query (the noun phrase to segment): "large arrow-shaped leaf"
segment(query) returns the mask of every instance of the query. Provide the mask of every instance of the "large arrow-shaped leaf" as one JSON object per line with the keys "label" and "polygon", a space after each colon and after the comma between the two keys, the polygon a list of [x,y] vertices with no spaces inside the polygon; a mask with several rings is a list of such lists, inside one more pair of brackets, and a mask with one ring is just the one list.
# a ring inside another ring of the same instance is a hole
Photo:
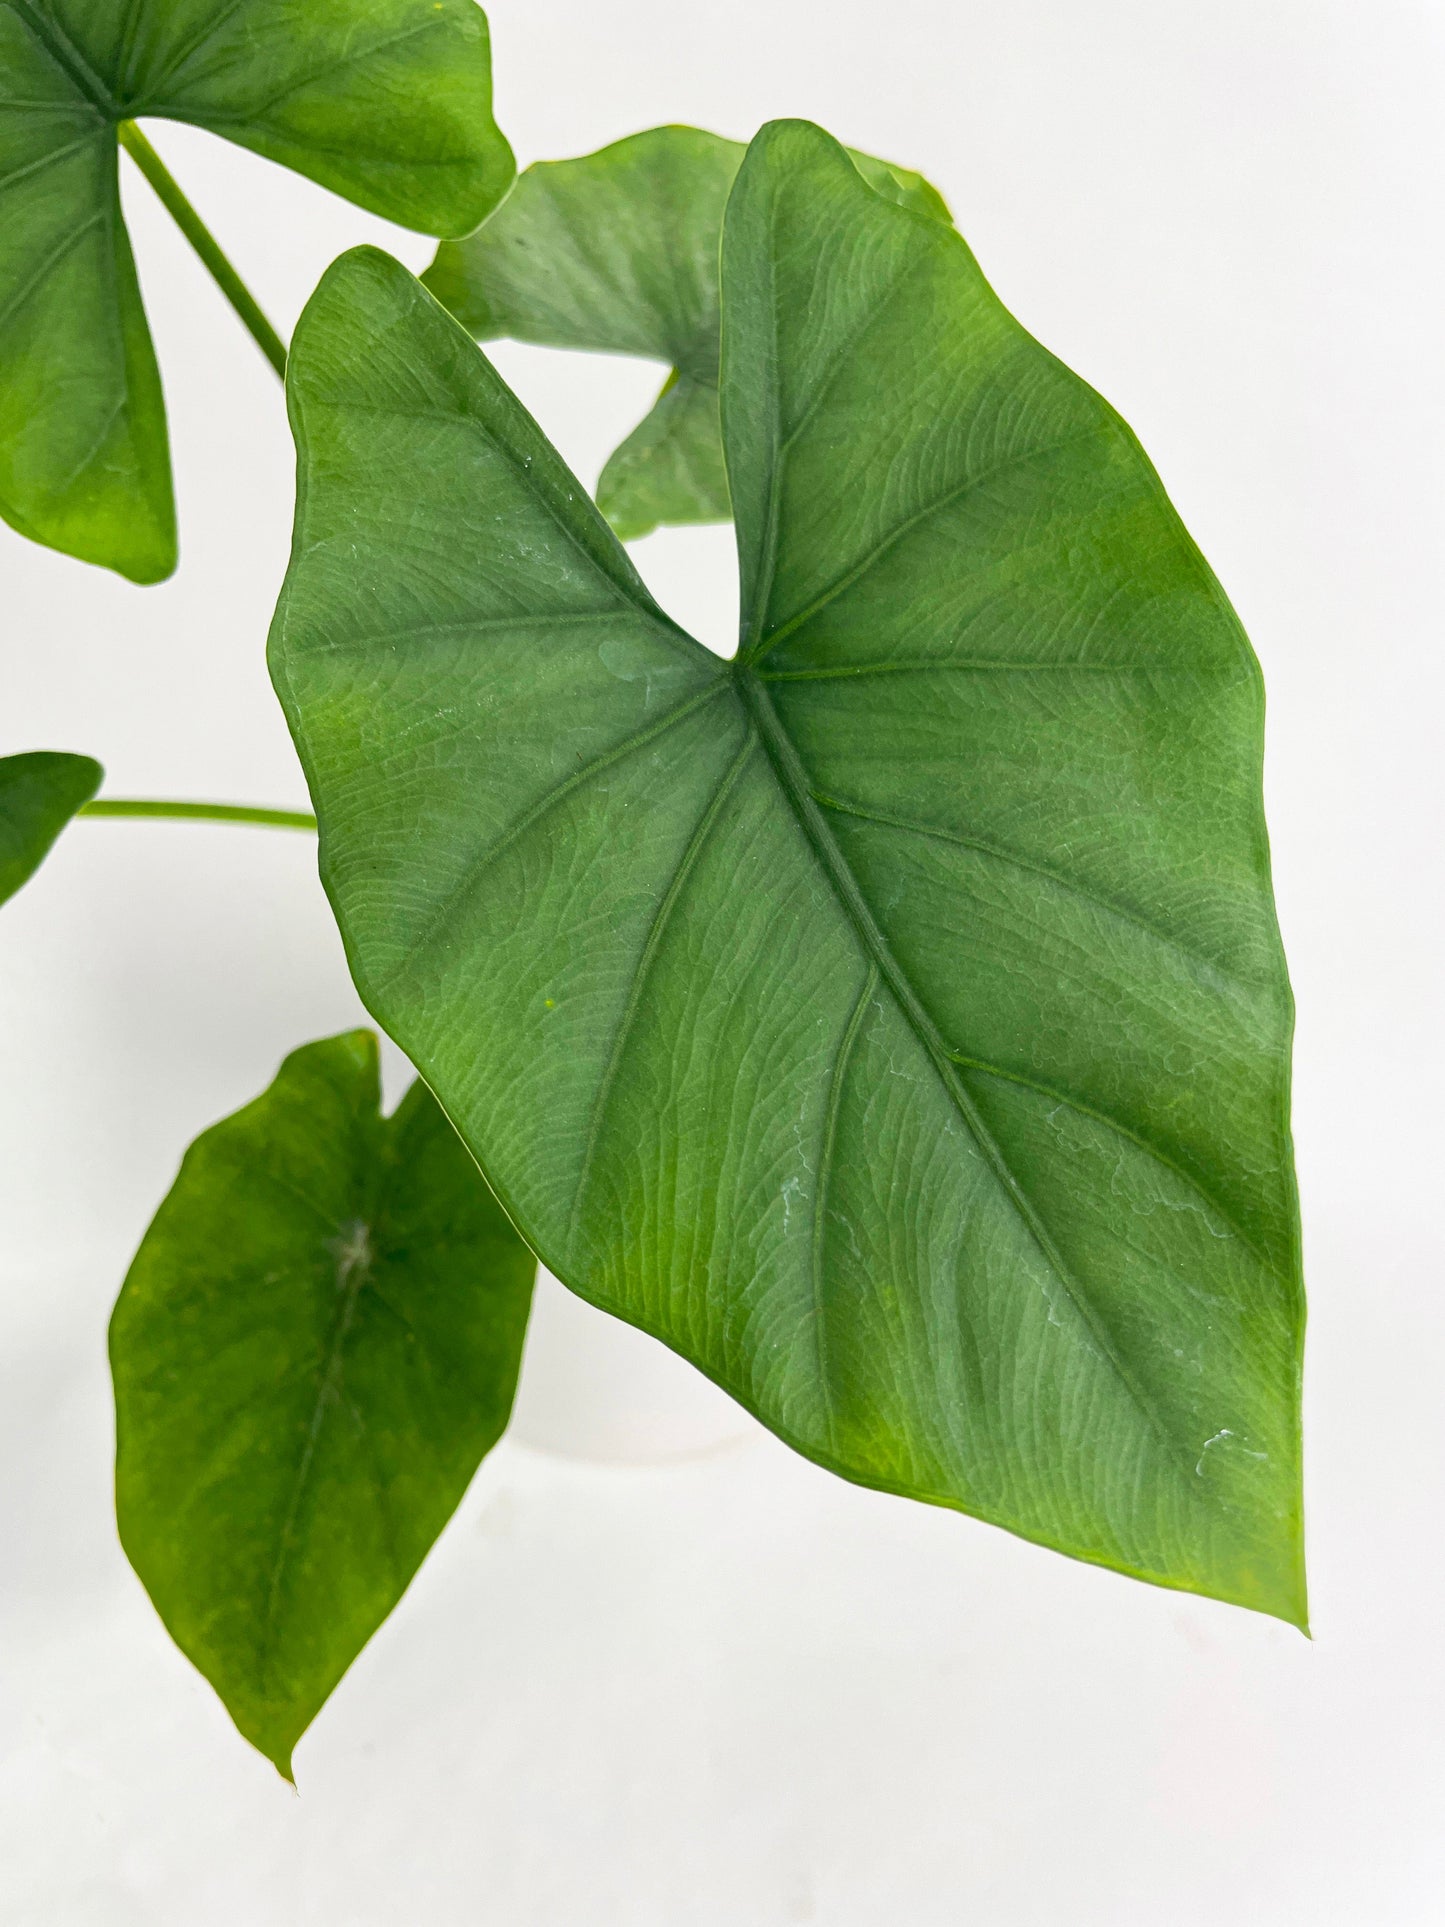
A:
{"label": "large arrow-shaped leaf", "polygon": [[489,213],[512,180],[512,156],[491,118],[489,45],[485,17],[471,0],[86,0],[0,0],[0,427],[0,514],[25,535],[144,582],[158,580],[175,566],[174,510],[161,388],[118,198],[117,127],[136,116],[162,116],[199,125],[276,160],[388,219],[433,234],[463,235]]}
{"label": "large arrow-shaped leaf", "polygon": [[508,1420],[535,1266],[424,1085],[416,1083],[390,1120],[380,1116],[376,1038],[360,1031],[295,1051],[265,1094],[194,1142],[130,1269],[111,1326],[117,1416],[117,1511],[124,1547],[176,1641],[216,1688],[241,1731],[289,1777],[292,1747],[352,1660],[398,1599]]}
{"label": "large arrow-shaped leaf", "polygon": [[[730,510],[718,415],[719,297],[718,260],[724,210],[745,146],[694,128],[671,125],[641,133],[577,159],[532,165],[494,216],[468,240],[443,243],[423,282],[479,340],[509,337],[543,344],[639,356],[669,363],[671,371],[655,406],[606,463],[597,490],[598,506],[624,540],[641,536],[659,525],[727,520]],[[849,150],[862,175],[884,197],[946,222],[949,212],[937,192],[916,173]]]}
{"label": "large arrow-shaped leaf", "polygon": [[1262,687],[1246,638],[1126,425],[1003,311],[956,232],[882,201],[821,131],[784,122],[758,136],[731,196],[723,252],[723,417],[744,582],[741,650],[721,664],[663,616],[541,433],[459,329],[394,262],[364,250],[334,266],[304,317],[291,364],[301,490],[293,562],[272,635],[272,664],[320,812],[323,869],[363,997],[422,1069],[528,1239],[571,1287],[688,1355],[800,1450],[857,1480],[965,1509],[1081,1557],[1303,1621],[1297,1416],[1302,1302],[1287,1107],[1291,1003],[1273,913],[1260,794]]}

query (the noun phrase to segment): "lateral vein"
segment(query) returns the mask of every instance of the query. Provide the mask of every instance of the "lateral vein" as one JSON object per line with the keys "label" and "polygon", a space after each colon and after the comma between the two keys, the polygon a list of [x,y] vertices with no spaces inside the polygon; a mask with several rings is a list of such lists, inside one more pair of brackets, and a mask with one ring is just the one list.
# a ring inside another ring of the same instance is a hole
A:
{"label": "lateral vein", "polygon": [[629,994],[597,1093],[565,1240],[569,1251],[575,1238],[611,1094],[653,964],[662,943],[674,908],[715,823],[755,747],[755,734],[748,730],[742,744],[700,816],[654,914],[644,945],[634,966]]}

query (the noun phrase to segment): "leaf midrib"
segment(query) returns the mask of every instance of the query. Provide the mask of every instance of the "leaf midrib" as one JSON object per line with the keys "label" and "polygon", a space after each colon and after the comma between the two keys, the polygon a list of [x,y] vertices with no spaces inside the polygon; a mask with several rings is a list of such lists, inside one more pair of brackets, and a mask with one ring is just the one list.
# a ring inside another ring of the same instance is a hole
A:
{"label": "leaf midrib", "polygon": [[370,1241],[370,1227],[362,1223],[363,1245],[361,1253],[350,1263],[339,1251],[334,1258],[337,1300],[328,1331],[314,1403],[272,1564],[265,1613],[257,1648],[258,1675],[263,1695],[267,1692],[275,1648],[284,1579],[296,1549],[296,1531],[328,1409],[341,1389],[343,1360],[361,1292],[370,1279],[376,1260]]}
{"label": "leaf midrib", "polygon": [[[892,950],[814,797],[811,779],[761,680],[741,662],[734,662],[734,682],[795,819],[856,934],[867,958],[887,985],[901,1013],[918,1040],[971,1137],[1063,1290],[1099,1355],[1109,1364],[1176,1470],[1193,1471],[1180,1460],[1177,1444],[1154,1404],[1119,1351],[1007,1161],[962,1080],[952,1054]],[[1196,1497],[1194,1485],[1186,1482],[1183,1489]]]}

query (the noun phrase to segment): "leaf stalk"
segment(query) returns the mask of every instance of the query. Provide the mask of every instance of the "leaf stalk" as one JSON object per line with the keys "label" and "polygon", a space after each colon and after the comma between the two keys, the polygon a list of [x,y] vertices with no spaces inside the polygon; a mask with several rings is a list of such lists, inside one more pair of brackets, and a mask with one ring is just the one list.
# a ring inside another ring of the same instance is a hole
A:
{"label": "leaf stalk", "polygon": [[133,120],[119,122],[118,139],[169,212],[276,373],[284,381],[287,351],[284,343],[144,133]]}
{"label": "leaf stalk", "polygon": [[304,812],[234,804],[158,799],[118,799],[94,800],[83,804],[77,814],[83,816],[121,818],[155,818],[181,820],[203,820],[264,826],[314,832],[317,826],[314,815]]}

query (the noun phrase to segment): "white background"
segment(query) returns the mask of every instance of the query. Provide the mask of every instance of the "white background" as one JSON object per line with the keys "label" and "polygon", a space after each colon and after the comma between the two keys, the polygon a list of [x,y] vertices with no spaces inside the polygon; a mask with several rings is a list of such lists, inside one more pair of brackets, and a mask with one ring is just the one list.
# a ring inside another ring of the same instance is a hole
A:
{"label": "white background", "polygon": [[[936,181],[1006,302],[1132,421],[1251,630],[1271,692],[1267,780],[1280,910],[1298,994],[1297,1130],[1312,1306],[1306,1403],[1315,1643],[1251,1615],[1127,1583],[955,1516],[848,1488],[752,1430],[728,1453],[636,1470],[499,1448],[408,1596],[298,1749],[299,1798],[235,1735],[209,1690],[170,1647],[113,1539],[104,1323],[128,1258],[191,1136],[260,1090],[287,1049],[359,1020],[305,838],[256,830],[82,822],[0,922],[0,1908],[13,1927],[738,1927],[1158,1927],[1425,1927],[1442,1919],[1445,1304],[1440,1263],[1441,620],[1445,14],[1423,0],[831,0],[500,0],[492,12],[499,113],[523,160],[572,154],[665,119],[746,135],[772,114],[801,114]],[[288,540],[292,459],[275,381],[140,182],[126,190],[171,410],[184,559],[171,584],[143,590],[0,533],[0,751],[68,747],[102,757],[111,791],[304,804],[304,790],[263,670],[263,640]],[[155,139],[282,326],[341,247],[377,237],[417,267],[430,251],[255,158],[164,124]],[[655,369],[505,348],[497,357],[587,482],[656,388]],[[635,552],[668,606],[717,642],[736,603],[728,533],[657,536]]]}

